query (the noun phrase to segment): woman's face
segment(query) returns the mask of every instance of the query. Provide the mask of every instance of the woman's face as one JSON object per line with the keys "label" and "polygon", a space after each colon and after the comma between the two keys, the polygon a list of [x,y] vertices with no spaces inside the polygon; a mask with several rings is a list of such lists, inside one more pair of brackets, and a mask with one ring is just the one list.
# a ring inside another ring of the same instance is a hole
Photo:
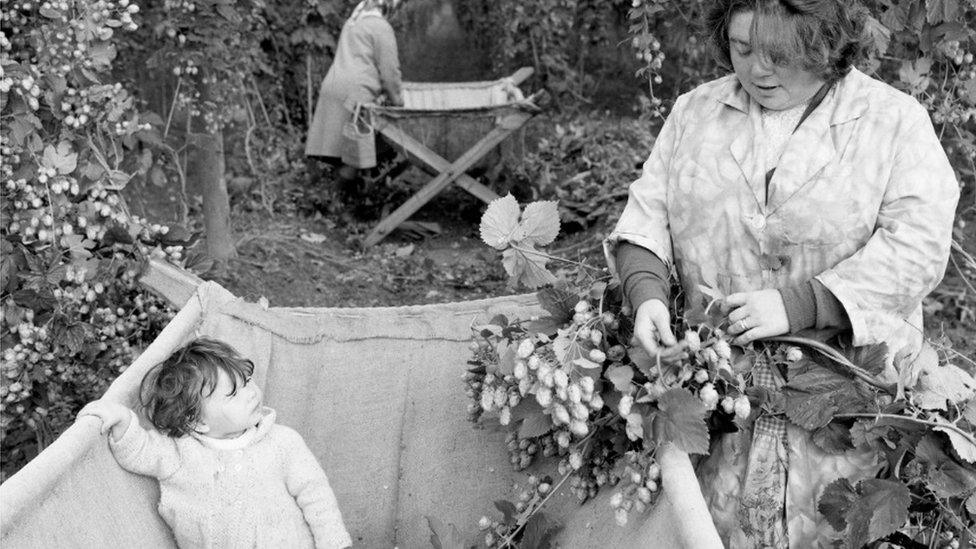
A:
{"label": "woman's face", "polygon": [[754,12],[737,12],[730,21],[728,34],[731,59],[734,71],[738,79],[749,95],[765,108],[771,110],[783,110],[803,104],[810,100],[824,83],[820,77],[809,71],[793,66],[780,66],[772,64],[768,59],[762,59],[758,53],[752,50],[750,34]]}

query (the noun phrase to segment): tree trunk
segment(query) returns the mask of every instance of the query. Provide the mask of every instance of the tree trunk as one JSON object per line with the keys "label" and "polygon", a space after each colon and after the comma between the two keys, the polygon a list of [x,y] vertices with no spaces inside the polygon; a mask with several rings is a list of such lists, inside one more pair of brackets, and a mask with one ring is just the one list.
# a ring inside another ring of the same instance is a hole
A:
{"label": "tree trunk", "polygon": [[224,176],[224,155],[222,134],[218,132],[214,134],[200,133],[194,134],[191,139],[192,151],[188,168],[188,176],[194,179],[203,197],[203,210],[205,226],[207,256],[213,260],[218,269],[225,267],[228,260],[237,255],[231,228],[229,197]]}

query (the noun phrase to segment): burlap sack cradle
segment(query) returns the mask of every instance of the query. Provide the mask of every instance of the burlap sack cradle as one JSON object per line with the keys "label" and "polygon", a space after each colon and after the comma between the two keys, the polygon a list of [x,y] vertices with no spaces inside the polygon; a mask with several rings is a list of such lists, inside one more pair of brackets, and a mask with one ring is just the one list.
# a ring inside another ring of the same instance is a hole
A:
{"label": "burlap sack cradle", "polygon": [[[257,382],[265,389],[267,404],[277,410],[279,421],[299,431],[326,470],[357,548],[430,548],[427,515],[455,525],[466,537],[475,538],[479,516],[495,514],[492,501],[512,498],[511,486],[525,477],[511,471],[501,428],[476,428],[465,419],[466,399],[460,377],[468,357],[469,326],[498,314],[524,317],[541,312],[532,296],[515,296],[468,302],[397,308],[328,309],[266,308],[239,299],[209,281],[203,285],[144,353],[110,387],[104,397],[132,406],[143,374],[188,339],[202,334],[225,340],[255,362]],[[0,546],[10,549],[64,547],[174,547],[171,534],[156,512],[158,490],[154,481],[122,471],[114,460],[94,418],[82,418],[22,470],[0,485]],[[627,529],[615,526],[605,495],[580,509],[568,494],[554,498],[549,511],[566,526],[558,541],[561,547],[631,547],[720,547],[687,455],[673,450],[662,456],[666,495],[648,517],[634,517]]]}

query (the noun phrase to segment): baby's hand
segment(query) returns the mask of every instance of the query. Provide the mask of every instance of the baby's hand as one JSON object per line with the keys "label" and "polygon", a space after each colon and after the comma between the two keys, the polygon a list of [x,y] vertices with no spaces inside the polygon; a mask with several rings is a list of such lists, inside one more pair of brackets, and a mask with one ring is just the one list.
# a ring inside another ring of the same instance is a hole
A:
{"label": "baby's hand", "polygon": [[78,417],[87,416],[93,416],[99,418],[102,422],[100,433],[103,434],[111,430],[113,439],[118,440],[125,432],[128,428],[131,418],[131,414],[130,409],[121,404],[100,399],[89,403],[79,412]]}

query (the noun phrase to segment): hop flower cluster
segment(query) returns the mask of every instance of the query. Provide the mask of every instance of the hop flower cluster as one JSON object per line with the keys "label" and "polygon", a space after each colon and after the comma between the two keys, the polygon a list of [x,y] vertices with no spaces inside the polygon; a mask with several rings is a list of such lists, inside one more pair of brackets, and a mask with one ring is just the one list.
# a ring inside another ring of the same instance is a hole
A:
{"label": "hop flower cluster", "polygon": [[557,473],[569,482],[570,491],[582,502],[594,497],[604,486],[618,486],[610,502],[617,521],[624,524],[630,512],[642,513],[654,502],[659,491],[661,471],[654,454],[659,433],[654,433],[650,418],[658,413],[657,402],[667,395],[698,399],[702,422],[708,414],[716,415],[716,422],[745,422],[752,416],[752,405],[745,393],[747,378],[733,369],[734,355],[727,336],[719,330],[686,330],[681,342],[658,357],[649,357],[633,339],[629,311],[621,305],[618,293],[602,284],[576,302],[572,308],[558,313],[566,321],[561,327],[535,319],[511,322],[498,316],[490,324],[473,328],[471,368],[462,376],[466,384],[469,420],[482,421],[493,418],[510,429],[506,442],[513,468],[521,471],[541,459],[552,458]]}
{"label": "hop flower cluster", "polygon": [[524,520],[518,519],[531,515],[534,511],[538,510],[554,490],[553,479],[547,475],[540,477],[532,474],[527,480],[526,484],[518,492],[515,504],[510,509],[511,516],[506,516],[501,520],[493,519],[487,516],[482,516],[478,523],[478,528],[484,535],[484,546],[489,549],[517,546],[512,544],[517,541],[521,534],[520,523],[524,525]]}
{"label": "hop flower cluster", "polygon": [[0,438],[5,458],[0,482],[67,427],[82,404],[98,396],[175,314],[167,305],[138,286],[144,259],[152,255],[176,261],[182,259],[182,243],[166,236],[169,229],[128,216],[119,192],[136,168],[126,154],[138,144],[137,134],[150,128],[140,121],[131,97],[121,85],[103,83],[115,50],[107,40],[120,30],[135,30],[138,8],[128,0],[1,2],[4,28],[0,42],[0,90],[5,123],[0,133],[0,224],[3,264],[0,328]]}

